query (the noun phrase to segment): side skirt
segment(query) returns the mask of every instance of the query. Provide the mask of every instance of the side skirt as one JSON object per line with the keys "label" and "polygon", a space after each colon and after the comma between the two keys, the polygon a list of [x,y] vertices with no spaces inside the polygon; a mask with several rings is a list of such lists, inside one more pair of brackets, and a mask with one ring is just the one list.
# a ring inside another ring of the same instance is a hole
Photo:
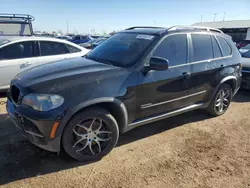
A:
{"label": "side skirt", "polygon": [[126,132],[136,127],[146,124],[152,123],[167,118],[184,113],[190,111],[201,108],[204,108],[204,103],[200,103],[198,104],[194,104],[177,110],[162,114],[151,117],[136,121],[130,124],[125,128],[123,132]]}

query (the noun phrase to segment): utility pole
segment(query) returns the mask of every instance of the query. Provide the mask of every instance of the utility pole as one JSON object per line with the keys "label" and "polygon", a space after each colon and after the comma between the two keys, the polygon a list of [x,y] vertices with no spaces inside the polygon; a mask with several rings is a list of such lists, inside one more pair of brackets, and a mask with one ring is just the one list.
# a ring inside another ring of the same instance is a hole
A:
{"label": "utility pole", "polygon": [[69,34],[69,30],[68,23],[68,19],[67,21],[67,34]]}
{"label": "utility pole", "polygon": [[201,24],[203,20],[203,15],[201,15]]}
{"label": "utility pole", "polygon": [[156,22],[154,19],[154,27]]}
{"label": "utility pole", "polygon": [[214,13],[214,22],[215,22],[217,14],[218,13]]}
{"label": "utility pole", "polygon": [[223,21],[225,21],[225,13],[224,11]]}

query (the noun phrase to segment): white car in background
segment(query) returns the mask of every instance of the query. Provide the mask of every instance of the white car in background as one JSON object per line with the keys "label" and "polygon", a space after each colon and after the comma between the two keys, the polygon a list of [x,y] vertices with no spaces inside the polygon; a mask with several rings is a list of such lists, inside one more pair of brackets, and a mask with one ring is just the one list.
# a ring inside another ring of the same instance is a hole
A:
{"label": "white car in background", "polygon": [[26,37],[0,37],[0,91],[5,91],[9,89],[10,81],[19,73],[23,71],[32,67],[54,61],[83,56],[89,52],[89,50],[68,41],[59,39],[44,37],[33,37],[35,36]]}

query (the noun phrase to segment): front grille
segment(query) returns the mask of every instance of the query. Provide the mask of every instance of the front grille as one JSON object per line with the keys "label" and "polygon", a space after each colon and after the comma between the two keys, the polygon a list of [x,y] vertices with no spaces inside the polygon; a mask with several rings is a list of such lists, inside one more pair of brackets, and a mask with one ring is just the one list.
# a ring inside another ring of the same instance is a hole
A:
{"label": "front grille", "polygon": [[18,102],[19,97],[20,93],[20,90],[14,85],[12,85],[10,91],[10,96],[13,102],[17,104]]}

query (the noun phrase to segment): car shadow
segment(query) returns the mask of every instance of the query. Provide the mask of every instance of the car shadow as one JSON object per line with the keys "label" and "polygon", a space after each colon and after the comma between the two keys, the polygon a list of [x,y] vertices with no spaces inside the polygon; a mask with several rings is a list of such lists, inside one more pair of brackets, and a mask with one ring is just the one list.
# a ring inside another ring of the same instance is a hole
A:
{"label": "car shadow", "polygon": [[[1,138],[0,147],[0,185],[12,182],[18,180],[59,171],[61,170],[73,168],[79,166],[85,165],[90,163],[78,162],[70,158],[64,154],[57,156],[57,153],[53,153],[45,151],[33,145],[23,137],[11,123],[7,114],[0,114],[0,140]],[[202,111],[198,110],[184,114],[154,123],[139,127],[126,133],[121,135],[118,143],[116,147],[119,147],[126,144],[154,135],[185,124],[191,122],[200,121],[209,118],[207,114]]]}
{"label": "car shadow", "polygon": [[242,103],[246,102],[250,102],[250,90],[240,89],[236,95],[234,96],[233,101],[233,102]]}

